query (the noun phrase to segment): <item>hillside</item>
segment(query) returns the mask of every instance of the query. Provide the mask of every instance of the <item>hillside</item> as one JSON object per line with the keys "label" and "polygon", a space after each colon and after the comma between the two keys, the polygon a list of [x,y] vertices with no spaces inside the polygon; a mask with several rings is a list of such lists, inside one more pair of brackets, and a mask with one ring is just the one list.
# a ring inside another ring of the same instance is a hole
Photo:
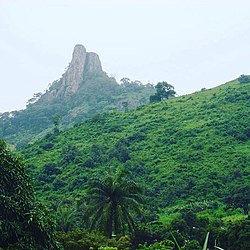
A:
{"label": "hillside", "polygon": [[145,194],[148,198],[147,203],[150,211],[158,211],[163,219],[169,208],[180,207],[193,203],[206,201],[209,207],[216,207],[220,203],[242,208],[246,214],[248,212],[249,195],[250,130],[250,84],[240,84],[237,79],[218,87],[208,90],[204,90],[193,94],[139,107],[135,110],[121,112],[113,111],[95,116],[65,131],[58,134],[49,133],[41,140],[21,151],[31,172],[37,183],[37,194],[40,199],[52,203],[68,199],[82,199],[85,194],[85,182],[94,175],[101,175],[105,172],[123,166],[131,171],[131,175],[144,186]]}
{"label": "hillside", "polygon": [[61,128],[69,127],[94,115],[116,109],[121,110],[134,108],[144,104],[149,103],[149,97],[154,93],[154,89],[152,85],[144,85],[138,81],[132,81],[127,78],[123,78],[122,84],[118,84],[114,78],[110,77],[104,72],[98,54],[91,52],[87,52],[83,45],[76,45],[73,52],[72,59],[65,72],[60,79],[53,82],[45,93],[36,93],[27,103],[26,109],[18,111],[7,112],[0,114],[0,137],[19,148],[23,147],[32,140],[33,141],[52,130],[55,123],[60,124]]}

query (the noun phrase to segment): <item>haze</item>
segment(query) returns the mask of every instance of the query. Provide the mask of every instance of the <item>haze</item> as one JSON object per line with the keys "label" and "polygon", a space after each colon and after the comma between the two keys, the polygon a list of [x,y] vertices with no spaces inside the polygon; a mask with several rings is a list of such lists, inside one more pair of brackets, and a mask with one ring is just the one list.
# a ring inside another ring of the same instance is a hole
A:
{"label": "haze", "polygon": [[133,0],[109,1],[61,1],[28,1],[0,0],[0,65],[1,73],[0,112],[23,109],[28,99],[32,97],[33,93],[43,92],[52,81],[60,78],[69,62],[73,51],[74,45],[79,43],[84,45],[88,51],[96,52],[100,57],[103,68],[109,75],[115,76],[118,82],[123,77],[127,77],[133,80],[139,80],[145,83],[149,82],[154,83],[165,80],[174,85],[178,94],[186,94],[205,88],[210,88],[236,78],[240,75],[250,73],[250,14],[250,2],[241,0],[236,1],[216,0],[191,0],[137,1]]}

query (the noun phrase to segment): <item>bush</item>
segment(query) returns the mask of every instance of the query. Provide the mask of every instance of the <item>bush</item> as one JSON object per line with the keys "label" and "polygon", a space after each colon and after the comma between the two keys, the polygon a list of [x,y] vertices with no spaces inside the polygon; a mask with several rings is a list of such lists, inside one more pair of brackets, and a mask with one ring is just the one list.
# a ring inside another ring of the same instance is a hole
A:
{"label": "bush", "polygon": [[93,250],[102,249],[113,249],[111,248],[104,248],[104,245],[109,246],[115,246],[115,240],[113,239],[109,239],[101,234],[97,233],[90,233],[86,231],[77,230],[73,230],[75,231],[65,232],[57,232],[57,239],[62,245],[64,249],[65,250],[84,250],[95,249]]}
{"label": "bush", "polygon": [[148,246],[146,245],[148,244],[140,245],[139,244],[138,250],[173,250],[174,248],[174,243],[172,241],[168,240],[167,241],[155,242],[155,243]]}

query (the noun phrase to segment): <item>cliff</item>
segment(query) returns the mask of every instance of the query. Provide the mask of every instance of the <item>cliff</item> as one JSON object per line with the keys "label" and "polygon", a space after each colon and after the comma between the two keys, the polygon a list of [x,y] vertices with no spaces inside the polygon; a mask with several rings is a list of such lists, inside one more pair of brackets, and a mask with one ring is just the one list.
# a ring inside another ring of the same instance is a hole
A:
{"label": "cliff", "polygon": [[81,44],[77,44],[74,49],[71,61],[66,71],[62,76],[60,80],[53,83],[48,92],[45,94],[47,101],[51,100],[54,97],[63,97],[73,93],[77,92],[84,78],[90,76],[94,74],[103,73],[101,63],[99,57],[96,53],[92,52],[87,52],[85,47]]}

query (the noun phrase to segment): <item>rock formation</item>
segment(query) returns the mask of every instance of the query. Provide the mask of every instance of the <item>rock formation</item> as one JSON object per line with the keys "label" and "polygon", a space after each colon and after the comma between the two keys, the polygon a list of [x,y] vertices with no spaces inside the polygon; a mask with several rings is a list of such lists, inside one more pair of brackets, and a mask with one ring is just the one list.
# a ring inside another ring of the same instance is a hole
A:
{"label": "rock formation", "polygon": [[85,74],[89,74],[97,72],[101,72],[102,70],[101,62],[100,61],[99,57],[96,53],[92,52],[88,52],[90,53],[87,53],[85,66],[84,71]]}
{"label": "rock formation", "polygon": [[50,89],[47,93],[47,98],[44,98],[49,101],[54,97],[62,97],[77,92],[84,78],[93,74],[98,73],[103,73],[101,63],[99,57],[96,53],[91,52],[87,52],[84,46],[80,44],[77,44],[74,49],[71,61],[66,71],[62,76],[61,80],[53,83]]}
{"label": "rock formation", "polygon": [[119,85],[114,78],[108,76],[103,70],[98,55],[92,52],[87,52],[83,45],[76,45],[73,52],[72,59],[67,69],[61,78],[51,83],[45,93],[36,93],[27,103],[26,109],[20,111],[6,112],[0,115],[0,137],[5,139],[14,144],[18,147],[22,147],[33,141],[42,137],[48,133],[52,133],[59,118],[60,122],[60,127],[65,128],[79,122],[81,122],[97,114],[100,114],[114,109],[123,110],[136,107],[140,105],[148,103],[149,97],[156,92],[152,86],[147,87],[142,85],[137,81],[133,82],[128,79],[128,84]]}

